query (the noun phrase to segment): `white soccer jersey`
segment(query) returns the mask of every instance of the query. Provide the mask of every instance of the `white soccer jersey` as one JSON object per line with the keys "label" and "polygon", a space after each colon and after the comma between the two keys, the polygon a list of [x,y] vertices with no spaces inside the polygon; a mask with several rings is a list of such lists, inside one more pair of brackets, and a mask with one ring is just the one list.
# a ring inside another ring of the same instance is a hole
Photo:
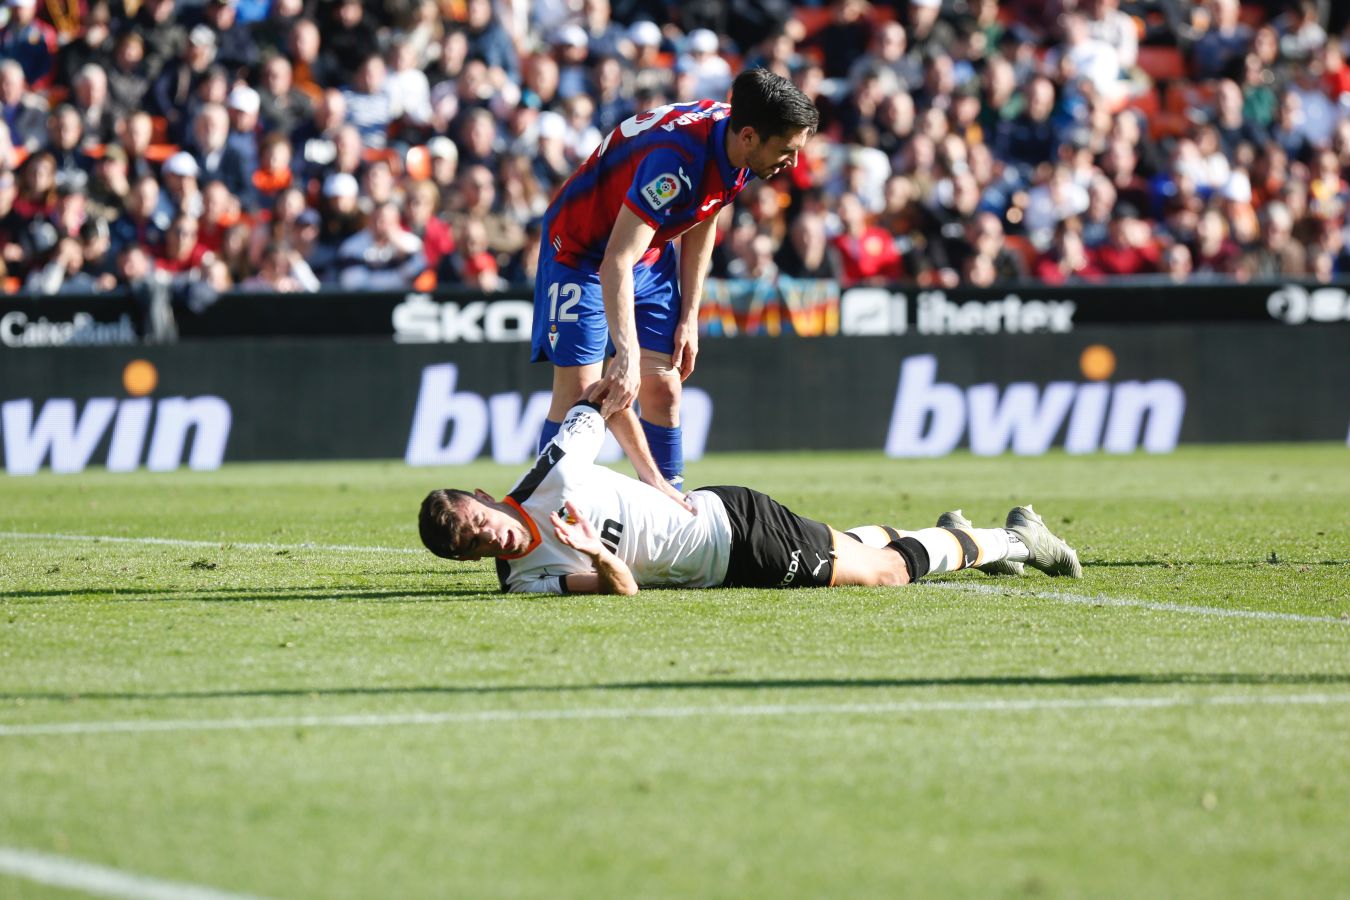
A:
{"label": "white soccer jersey", "polygon": [[595,572],[592,558],[556,540],[549,516],[570,500],[580,514],[593,524],[605,545],[630,568],[639,586],[680,586],[699,588],[720,585],[725,578],[730,557],[731,526],[720,496],[696,490],[689,495],[699,514],[691,514],[657,489],[594,463],[607,431],[599,411],[585,404],[570,409],[558,434],[539,456],[533,468],[516,484],[505,500],[525,514],[532,538],[528,551],[515,557],[497,559],[497,573],[503,589],[513,592],[567,592],[561,576]]}

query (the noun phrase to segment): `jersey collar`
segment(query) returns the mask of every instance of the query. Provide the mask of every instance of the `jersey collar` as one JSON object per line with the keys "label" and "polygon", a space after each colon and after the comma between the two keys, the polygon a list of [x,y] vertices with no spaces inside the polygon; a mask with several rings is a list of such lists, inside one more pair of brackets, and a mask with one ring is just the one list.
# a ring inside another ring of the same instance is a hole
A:
{"label": "jersey collar", "polygon": [[500,559],[509,560],[518,559],[528,554],[538,547],[542,540],[539,528],[531,516],[516,500],[508,496],[502,501],[514,509],[524,521],[529,531],[531,538],[530,542],[526,548],[515,554],[501,556]]}

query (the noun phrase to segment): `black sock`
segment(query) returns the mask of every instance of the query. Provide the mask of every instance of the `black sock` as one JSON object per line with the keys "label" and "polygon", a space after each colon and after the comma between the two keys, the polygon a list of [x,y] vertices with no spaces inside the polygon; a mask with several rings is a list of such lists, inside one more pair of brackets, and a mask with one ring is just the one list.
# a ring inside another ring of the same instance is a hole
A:
{"label": "black sock", "polygon": [[911,582],[920,580],[930,572],[930,563],[929,554],[920,541],[912,537],[904,536],[890,542],[886,548],[898,553],[905,561],[910,575]]}

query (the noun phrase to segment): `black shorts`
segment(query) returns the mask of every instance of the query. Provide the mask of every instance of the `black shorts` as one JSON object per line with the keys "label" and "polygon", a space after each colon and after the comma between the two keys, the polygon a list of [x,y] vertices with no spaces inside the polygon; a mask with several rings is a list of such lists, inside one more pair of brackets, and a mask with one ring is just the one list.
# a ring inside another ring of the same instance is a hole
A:
{"label": "black shorts", "polygon": [[730,560],[723,586],[772,588],[823,587],[831,585],[834,577],[833,532],[827,525],[798,515],[763,493],[739,486],[713,486],[699,489],[713,493],[720,497],[726,509],[732,530]]}

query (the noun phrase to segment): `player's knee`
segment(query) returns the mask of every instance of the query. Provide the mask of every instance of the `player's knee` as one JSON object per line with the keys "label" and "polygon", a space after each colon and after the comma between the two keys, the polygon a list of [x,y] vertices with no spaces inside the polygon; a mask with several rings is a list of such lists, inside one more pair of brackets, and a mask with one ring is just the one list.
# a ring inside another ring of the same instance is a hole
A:
{"label": "player's knee", "polygon": [[888,561],[878,569],[875,576],[877,580],[873,582],[878,586],[901,586],[909,584],[912,579],[903,559],[897,557],[896,561]]}
{"label": "player's knee", "polygon": [[643,409],[644,418],[650,418],[647,413],[664,418],[668,417],[674,419],[678,416],[681,391],[679,380],[660,377],[649,377],[643,379],[640,390],[639,399]]}

